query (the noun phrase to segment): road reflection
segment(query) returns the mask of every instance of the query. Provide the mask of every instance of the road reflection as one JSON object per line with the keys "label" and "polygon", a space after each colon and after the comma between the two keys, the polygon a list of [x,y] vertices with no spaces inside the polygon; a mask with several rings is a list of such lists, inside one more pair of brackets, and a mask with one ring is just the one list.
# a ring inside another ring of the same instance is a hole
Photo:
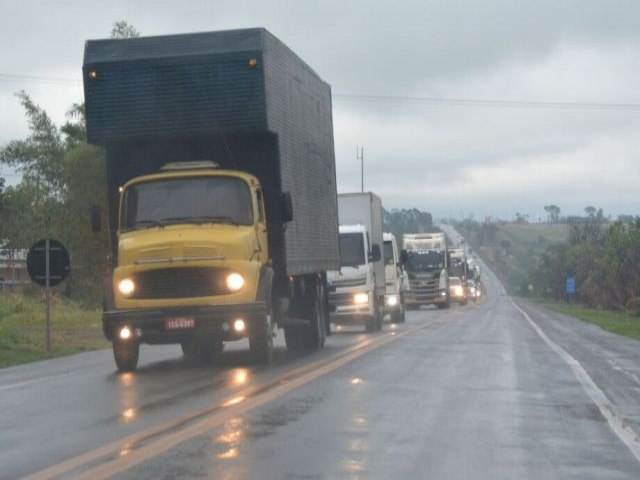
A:
{"label": "road reflection", "polygon": [[238,457],[239,453],[239,447],[245,435],[244,430],[244,424],[242,418],[236,417],[225,423],[224,429],[215,439],[215,448],[217,451],[215,455],[216,459],[232,459]]}
{"label": "road reflection", "polygon": [[249,374],[249,370],[245,368],[240,368],[232,370],[232,386],[245,386],[248,382],[250,376]]}

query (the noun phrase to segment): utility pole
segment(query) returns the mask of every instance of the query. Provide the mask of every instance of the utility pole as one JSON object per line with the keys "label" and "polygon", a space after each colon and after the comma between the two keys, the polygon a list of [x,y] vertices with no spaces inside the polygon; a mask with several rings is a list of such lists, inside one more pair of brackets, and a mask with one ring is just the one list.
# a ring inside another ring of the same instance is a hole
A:
{"label": "utility pole", "polygon": [[364,193],[364,151],[363,147],[358,147],[357,145],[356,150],[356,156],[361,162],[361,192]]}

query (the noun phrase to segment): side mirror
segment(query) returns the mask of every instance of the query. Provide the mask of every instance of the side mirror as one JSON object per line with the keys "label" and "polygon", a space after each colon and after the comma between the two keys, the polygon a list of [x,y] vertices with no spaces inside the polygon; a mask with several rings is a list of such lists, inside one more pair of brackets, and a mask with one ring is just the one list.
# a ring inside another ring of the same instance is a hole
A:
{"label": "side mirror", "polygon": [[404,265],[407,263],[408,257],[407,251],[404,249],[402,249],[400,253],[400,262],[403,266]]}
{"label": "side mirror", "polygon": [[373,244],[371,248],[371,254],[370,261],[374,262],[378,262],[381,258],[381,253],[379,244]]}
{"label": "side mirror", "polygon": [[291,194],[290,192],[282,192],[282,203],[283,217],[285,222],[289,222],[293,220],[293,206]]}
{"label": "side mirror", "polygon": [[90,210],[91,226],[93,232],[98,233],[101,229],[101,210],[98,204],[93,204]]}

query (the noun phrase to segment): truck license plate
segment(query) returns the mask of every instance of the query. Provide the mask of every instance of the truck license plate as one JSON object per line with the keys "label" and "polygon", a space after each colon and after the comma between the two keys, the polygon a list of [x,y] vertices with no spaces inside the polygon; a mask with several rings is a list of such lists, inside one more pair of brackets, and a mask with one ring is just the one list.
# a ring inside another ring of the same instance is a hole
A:
{"label": "truck license plate", "polygon": [[195,318],[191,317],[173,317],[165,319],[165,329],[168,330],[194,329],[196,325]]}

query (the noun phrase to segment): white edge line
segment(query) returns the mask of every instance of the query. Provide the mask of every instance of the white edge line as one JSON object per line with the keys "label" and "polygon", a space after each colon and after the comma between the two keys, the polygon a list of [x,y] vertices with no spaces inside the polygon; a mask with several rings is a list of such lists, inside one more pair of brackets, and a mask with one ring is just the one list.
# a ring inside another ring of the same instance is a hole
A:
{"label": "white edge line", "polygon": [[624,419],[604,393],[597,385],[578,361],[564,349],[548,337],[540,327],[532,320],[530,316],[511,299],[512,303],[515,307],[524,317],[535,331],[547,344],[556,353],[567,363],[589,397],[598,408],[612,430],[628,448],[634,456],[639,463],[640,461],[640,440],[635,432],[625,423]]}

